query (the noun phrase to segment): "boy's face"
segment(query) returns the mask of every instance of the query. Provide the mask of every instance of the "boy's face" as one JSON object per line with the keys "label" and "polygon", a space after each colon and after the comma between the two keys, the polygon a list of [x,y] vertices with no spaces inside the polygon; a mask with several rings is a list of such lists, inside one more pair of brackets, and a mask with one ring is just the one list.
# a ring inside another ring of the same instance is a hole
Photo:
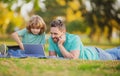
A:
{"label": "boy's face", "polygon": [[35,28],[31,28],[31,32],[36,35],[40,33],[40,29]]}
{"label": "boy's face", "polygon": [[54,42],[58,42],[60,37],[64,34],[64,32],[59,30],[57,27],[51,27],[50,30],[51,36]]}

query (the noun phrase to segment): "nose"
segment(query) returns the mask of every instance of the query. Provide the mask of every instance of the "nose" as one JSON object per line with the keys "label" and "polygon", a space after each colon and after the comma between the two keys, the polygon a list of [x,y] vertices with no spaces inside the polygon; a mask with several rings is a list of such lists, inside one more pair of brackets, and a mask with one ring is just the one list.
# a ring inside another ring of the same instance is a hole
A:
{"label": "nose", "polygon": [[37,30],[38,29],[33,30],[36,32]]}

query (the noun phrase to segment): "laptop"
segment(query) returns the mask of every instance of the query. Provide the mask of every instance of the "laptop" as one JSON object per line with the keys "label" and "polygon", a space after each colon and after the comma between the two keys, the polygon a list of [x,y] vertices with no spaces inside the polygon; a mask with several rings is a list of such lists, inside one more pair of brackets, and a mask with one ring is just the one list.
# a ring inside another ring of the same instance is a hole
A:
{"label": "laptop", "polygon": [[[43,45],[40,44],[23,44],[25,50],[23,53],[21,53],[21,55],[19,56],[18,54],[20,54],[18,52],[20,51],[20,47],[18,45],[10,46],[8,48],[9,48],[9,52],[11,52],[13,54],[13,56],[18,58],[35,57],[35,58],[46,59],[46,58],[58,58],[53,56],[45,56],[45,53],[44,53],[44,48],[43,48]],[[12,50],[10,50],[11,48]],[[12,51],[12,52],[11,51]],[[14,55],[15,55],[15,56]],[[21,56],[22,55],[22,56]]]}
{"label": "laptop", "polygon": [[24,46],[25,51],[25,55],[27,55],[29,57],[33,57],[42,58],[46,58],[44,51],[43,45],[39,44],[23,44]]}

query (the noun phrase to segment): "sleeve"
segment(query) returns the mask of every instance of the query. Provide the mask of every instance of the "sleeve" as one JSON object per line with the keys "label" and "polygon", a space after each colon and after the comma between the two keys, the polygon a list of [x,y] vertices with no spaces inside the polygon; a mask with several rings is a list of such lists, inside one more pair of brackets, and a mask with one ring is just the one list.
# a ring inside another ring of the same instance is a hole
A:
{"label": "sleeve", "polygon": [[77,36],[72,40],[71,44],[70,51],[79,50],[80,52],[80,43],[81,45],[79,36]]}
{"label": "sleeve", "polygon": [[18,35],[20,36],[24,36],[24,35],[27,31],[25,27],[24,29],[17,31]]}
{"label": "sleeve", "polygon": [[54,44],[51,37],[50,37],[48,41],[49,43],[49,51],[55,51],[54,46]]}

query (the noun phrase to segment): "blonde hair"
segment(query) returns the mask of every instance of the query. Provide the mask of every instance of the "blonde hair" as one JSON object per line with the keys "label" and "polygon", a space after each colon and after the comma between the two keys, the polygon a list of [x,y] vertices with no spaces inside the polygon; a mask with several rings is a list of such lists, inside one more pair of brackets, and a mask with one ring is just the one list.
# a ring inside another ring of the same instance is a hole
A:
{"label": "blonde hair", "polygon": [[39,34],[43,34],[41,33],[45,32],[46,28],[46,25],[43,19],[41,19],[43,18],[38,15],[33,15],[30,19],[26,27],[28,31],[28,32],[32,33],[31,30],[31,28],[41,29]]}

